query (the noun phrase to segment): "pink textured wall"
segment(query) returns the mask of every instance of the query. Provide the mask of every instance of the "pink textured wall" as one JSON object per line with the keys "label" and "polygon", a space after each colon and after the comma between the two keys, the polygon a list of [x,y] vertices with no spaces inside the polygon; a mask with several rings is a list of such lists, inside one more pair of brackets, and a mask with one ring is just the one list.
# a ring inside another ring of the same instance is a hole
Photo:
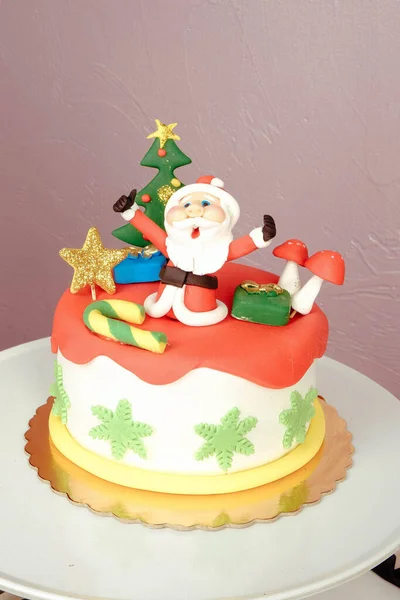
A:
{"label": "pink textured wall", "polygon": [[[1,347],[5,347],[49,334],[53,309],[62,290],[68,285],[72,270],[57,257],[63,245],[80,246],[89,226],[96,223],[108,244],[119,245],[108,233],[121,222],[110,207],[120,194],[145,183],[153,173],[137,164],[149,146],[144,136],[154,129],[152,118],[178,122],[182,148],[195,162],[179,172],[187,183],[197,175],[212,172],[226,181],[229,190],[240,200],[243,214],[236,233],[242,233],[259,224],[264,211],[275,215],[280,238],[301,237],[313,251],[325,248],[338,249],[346,258],[348,276],[344,289],[326,285],[319,298],[332,327],[328,354],[355,367],[400,395],[399,352],[400,216],[400,5],[398,0],[231,0],[176,0],[172,1],[96,0],[3,0],[0,4],[0,205],[0,307]],[[267,251],[252,255],[250,263],[277,271],[283,265]]]}

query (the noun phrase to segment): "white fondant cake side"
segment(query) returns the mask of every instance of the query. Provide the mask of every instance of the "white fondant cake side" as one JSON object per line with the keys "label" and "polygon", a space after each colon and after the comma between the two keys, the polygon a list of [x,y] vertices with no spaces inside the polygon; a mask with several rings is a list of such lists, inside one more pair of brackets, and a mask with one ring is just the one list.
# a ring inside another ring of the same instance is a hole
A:
{"label": "white fondant cake side", "polygon": [[257,417],[258,423],[245,437],[254,445],[254,453],[248,456],[235,453],[229,473],[253,468],[277,459],[289,451],[282,446],[285,428],[279,421],[279,414],[290,407],[290,394],[295,390],[303,395],[316,384],[315,362],[302,378],[293,386],[281,389],[266,388],[233,375],[205,368],[196,369],[175,382],[165,385],[153,385],[145,382],[107,357],[101,356],[84,365],[73,364],[58,352],[58,362],[62,367],[64,388],[70,399],[67,427],[74,439],[87,449],[105,458],[112,459],[110,441],[94,439],[89,435],[90,429],[100,424],[99,419],[92,414],[92,407],[101,405],[115,412],[119,400],[126,399],[131,403],[133,420],[148,424],[153,428],[152,436],[141,438],[147,450],[147,459],[141,458],[130,449],[120,462],[151,471],[198,475],[222,474],[215,455],[200,461],[195,459],[195,454],[206,441],[193,430],[196,425],[203,423],[218,425],[225,414],[236,406],[240,411],[240,420],[250,417]]}

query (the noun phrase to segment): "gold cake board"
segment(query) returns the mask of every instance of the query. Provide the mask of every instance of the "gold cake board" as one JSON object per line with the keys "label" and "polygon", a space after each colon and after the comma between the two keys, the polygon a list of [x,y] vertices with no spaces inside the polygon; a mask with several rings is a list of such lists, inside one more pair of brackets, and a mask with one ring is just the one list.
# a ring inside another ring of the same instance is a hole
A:
{"label": "gold cake board", "polygon": [[274,482],[244,491],[215,495],[180,495],[146,491],[130,488],[103,480],[77,466],[63,456],[50,440],[49,429],[49,419],[52,403],[52,398],[39,408],[29,424],[30,428],[25,435],[28,442],[25,449],[30,456],[29,463],[37,469],[39,477],[49,482],[53,490],[66,495],[74,503],[87,505],[95,512],[114,516],[127,522],[140,522],[153,527],[170,527],[178,529],[219,529],[223,527],[243,527],[255,522],[272,520],[282,514],[295,513],[304,505],[318,502],[322,495],[333,491],[337,483],[345,478],[347,468],[351,467],[353,450],[351,435],[347,430],[345,421],[337,414],[336,410],[320,398],[326,427],[324,443],[312,459],[295,472]]}

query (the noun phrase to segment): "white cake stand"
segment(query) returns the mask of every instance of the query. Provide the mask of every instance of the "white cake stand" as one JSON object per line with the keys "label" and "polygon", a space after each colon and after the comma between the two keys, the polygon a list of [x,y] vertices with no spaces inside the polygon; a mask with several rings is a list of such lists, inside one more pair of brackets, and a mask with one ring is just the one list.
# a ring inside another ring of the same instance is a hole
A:
{"label": "white cake stand", "polygon": [[283,517],[272,523],[259,524],[243,529],[226,529],[219,532],[156,530],[95,515],[86,508],[73,505],[64,497],[52,492],[48,484],[40,481],[24,452],[24,433],[36,408],[46,400],[53,372],[53,365],[48,340],[40,340],[0,353],[0,589],[28,598],[37,599],[95,598],[121,600],[209,600],[228,598],[265,598],[277,600],[302,597],[331,588],[364,573],[394,552],[400,544],[400,528],[398,459],[400,455],[400,402],[380,386],[350,368],[326,358],[319,363],[319,390],[347,421],[354,438],[355,449],[354,465],[336,491],[317,505],[305,508],[299,515]]}

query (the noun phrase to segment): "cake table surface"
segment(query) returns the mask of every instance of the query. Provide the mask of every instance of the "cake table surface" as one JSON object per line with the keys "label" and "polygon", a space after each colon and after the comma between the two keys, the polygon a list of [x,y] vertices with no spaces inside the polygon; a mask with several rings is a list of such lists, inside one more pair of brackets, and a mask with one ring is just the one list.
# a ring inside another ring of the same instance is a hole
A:
{"label": "cake table surface", "polygon": [[2,413],[0,424],[0,539],[12,541],[0,545],[0,589],[31,599],[98,598],[120,600],[148,599],[203,600],[230,598],[265,598],[277,600],[303,597],[338,585],[365,572],[389,556],[400,544],[400,514],[397,508],[400,495],[400,480],[396,475],[400,444],[400,402],[380,386],[357,372],[331,359],[323,358],[318,365],[318,389],[347,421],[354,438],[355,451],[353,467],[334,493],[297,515],[283,517],[272,523],[259,524],[243,529],[227,529],[216,532],[201,531],[181,532],[165,529],[154,530],[140,525],[122,523],[110,517],[100,517],[52,492],[48,484],[40,481],[24,452],[24,433],[37,407],[46,401],[53,370],[49,339],[44,339],[0,352],[0,398]]}

